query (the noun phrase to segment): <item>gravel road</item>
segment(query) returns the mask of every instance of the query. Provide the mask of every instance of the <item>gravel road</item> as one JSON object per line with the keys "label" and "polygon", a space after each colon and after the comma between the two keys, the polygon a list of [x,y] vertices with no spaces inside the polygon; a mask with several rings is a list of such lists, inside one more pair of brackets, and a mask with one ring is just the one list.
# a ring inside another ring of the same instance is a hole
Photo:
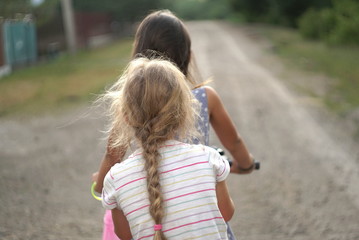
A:
{"label": "gravel road", "polygon": [[[203,21],[187,23],[191,34],[197,63],[204,77],[213,77],[212,85],[217,89],[241,134],[253,155],[262,162],[261,170],[249,175],[230,175],[229,180],[230,191],[236,205],[236,213],[231,223],[238,240],[355,240],[359,239],[359,143],[352,140],[352,128],[329,113],[314,99],[295,91],[291,83],[305,76],[285,67],[268,51],[270,45],[262,40],[252,28],[236,26],[227,23]],[[104,122],[100,111],[83,106],[75,110],[24,118],[0,118],[0,238],[5,240],[30,239],[50,240],[55,239],[101,239],[103,210],[98,202],[90,196],[90,175],[97,169],[104,150],[104,143],[101,139]],[[218,140],[212,134],[211,143],[219,145]],[[305,83],[314,76],[308,76]]]}

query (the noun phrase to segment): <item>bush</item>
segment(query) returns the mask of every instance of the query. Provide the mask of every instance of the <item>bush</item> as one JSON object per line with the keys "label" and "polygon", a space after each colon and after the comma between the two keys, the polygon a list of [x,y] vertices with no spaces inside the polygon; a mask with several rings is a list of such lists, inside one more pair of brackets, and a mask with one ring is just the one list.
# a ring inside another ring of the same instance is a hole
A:
{"label": "bush", "polygon": [[307,38],[312,39],[318,39],[320,36],[319,31],[320,33],[321,25],[318,20],[319,16],[319,11],[313,9],[309,9],[309,10],[305,12],[301,18],[299,20],[298,24],[301,35]]}
{"label": "bush", "polygon": [[325,40],[326,39],[331,35],[334,30],[336,22],[336,17],[333,10],[328,8],[320,10],[319,15],[318,23],[316,24],[320,25],[319,34],[320,38]]}
{"label": "bush", "polygon": [[231,11],[227,3],[220,0],[201,1],[195,0],[182,0],[178,1],[173,1],[172,9],[177,15],[183,19],[187,20],[204,19],[225,19],[230,15]]}
{"label": "bush", "polygon": [[311,9],[305,12],[300,18],[298,22],[300,32],[302,36],[312,39],[320,39],[330,44],[344,44],[359,45],[359,3],[354,0],[333,0],[333,8],[329,8],[318,10]]}
{"label": "bush", "polygon": [[344,44],[359,45],[359,2],[352,0],[343,0],[341,1],[335,1],[334,7],[335,17],[335,26],[333,31],[329,37],[329,42],[336,44]]}

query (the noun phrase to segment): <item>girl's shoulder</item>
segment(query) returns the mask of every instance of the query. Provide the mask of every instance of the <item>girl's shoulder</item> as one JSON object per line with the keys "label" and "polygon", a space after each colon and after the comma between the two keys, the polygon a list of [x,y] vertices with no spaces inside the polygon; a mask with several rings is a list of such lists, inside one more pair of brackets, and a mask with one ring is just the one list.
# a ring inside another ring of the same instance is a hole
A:
{"label": "girl's shoulder", "polygon": [[203,151],[206,157],[205,157],[208,161],[209,165],[213,168],[216,174],[217,183],[218,182],[225,180],[228,175],[230,171],[230,169],[229,162],[221,156],[217,150],[211,147],[198,144],[200,145],[195,145]]}
{"label": "girl's shoulder", "polygon": [[138,149],[122,161],[117,163],[112,166],[110,172],[115,173],[120,176],[124,170],[128,170],[140,167],[143,165],[142,155],[142,151],[139,150],[141,149]]}
{"label": "girl's shoulder", "polygon": [[160,149],[160,153],[165,155],[168,153],[172,154],[196,152],[201,152],[207,154],[207,155],[214,152],[218,152],[216,150],[212,148],[202,144],[187,143],[175,140],[168,142],[164,147]]}
{"label": "girl's shoulder", "polygon": [[216,93],[216,91],[213,87],[206,85],[198,87],[197,87],[191,90],[195,93],[199,93],[199,92],[203,93],[203,92],[207,94],[210,93]]}
{"label": "girl's shoulder", "polygon": [[208,104],[209,112],[211,113],[215,110],[220,106],[222,105],[222,102],[220,97],[216,90],[213,87],[207,86],[202,87],[204,88],[206,93]]}
{"label": "girl's shoulder", "polygon": [[212,147],[206,145],[200,144],[189,144],[189,148],[191,148],[195,150],[200,151],[208,155],[212,155],[215,156],[220,157],[220,155],[217,150]]}
{"label": "girl's shoulder", "polygon": [[207,102],[207,96],[206,87],[204,86],[200,87],[199,87],[192,90],[192,92],[195,97],[198,101],[203,102],[203,101]]}
{"label": "girl's shoulder", "polygon": [[221,101],[220,98],[219,94],[217,92],[213,87],[209,86],[202,86],[192,90],[193,93],[196,98],[201,101],[201,99],[205,99],[209,104],[211,103],[215,103],[219,101]]}

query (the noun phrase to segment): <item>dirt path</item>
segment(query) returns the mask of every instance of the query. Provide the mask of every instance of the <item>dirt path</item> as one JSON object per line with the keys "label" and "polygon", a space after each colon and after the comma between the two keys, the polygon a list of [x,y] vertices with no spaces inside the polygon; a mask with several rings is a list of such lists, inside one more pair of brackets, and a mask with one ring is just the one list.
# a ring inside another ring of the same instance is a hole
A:
{"label": "dirt path", "polygon": [[[251,151],[262,163],[262,170],[247,176],[231,175],[229,181],[232,194],[237,207],[236,214],[231,224],[239,240],[282,240],[343,239],[350,240],[359,239],[359,189],[356,185],[359,181],[359,155],[358,144],[353,143],[345,127],[340,125],[333,125],[336,121],[306,98],[291,91],[277,69],[277,62],[269,62],[262,45],[248,28],[235,28],[228,24],[208,22],[190,22],[189,26],[198,65],[204,77],[213,76],[215,80],[212,84],[217,89]],[[104,147],[99,139],[104,120],[97,118],[100,114],[81,109],[63,114],[26,119],[0,119],[0,239],[100,239],[101,234],[102,210],[98,202],[89,195],[90,175],[98,166]],[[214,135],[211,143],[219,145]]]}

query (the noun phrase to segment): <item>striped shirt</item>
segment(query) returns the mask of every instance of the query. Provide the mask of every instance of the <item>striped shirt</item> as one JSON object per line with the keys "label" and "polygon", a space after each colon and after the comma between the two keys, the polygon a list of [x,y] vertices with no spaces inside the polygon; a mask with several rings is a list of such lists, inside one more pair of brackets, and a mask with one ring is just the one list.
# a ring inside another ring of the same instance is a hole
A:
{"label": "striped shirt", "polygon": [[[172,140],[167,142],[159,150],[161,157],[159,166],[160,180],[164,202],[165,217],[162,222],[162,230],[168,239],[227,239],[227,227],[217,205],[216,190],[216,183],[225,180],[230,170],[228,162],[222,158],[214,149],[201,145],[192,145]],[[149,202],[146,184],[146,173],[144,169],[144,160],[140,150],[137,151],[124,161],[113,166],[106,176],[104,182],[104,187],[102,195],[102,204],[107,209],[117,208],[123,211],[129,223],[133,239],[152,239],[154,234],[154,223],[149,212]]]}

